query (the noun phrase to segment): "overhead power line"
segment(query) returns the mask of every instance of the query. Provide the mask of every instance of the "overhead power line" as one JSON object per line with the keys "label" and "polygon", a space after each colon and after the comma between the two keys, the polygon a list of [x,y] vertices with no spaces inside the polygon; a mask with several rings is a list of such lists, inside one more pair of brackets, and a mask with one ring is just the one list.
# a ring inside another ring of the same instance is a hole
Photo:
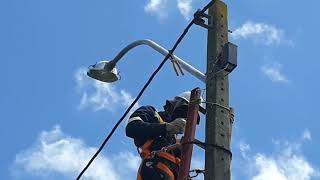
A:
{"label": "overhead power line", "polygon": [[[89,161],[87,164],[80,173],[77,178],[77,180],[81,180],[80,179],[88,168],[89,168],[92,163],[102,150],[114,133],[115,131],[127,115],[133,107],[143,94],[146,89],[163,66],[168,59],[172,57],[174,52],[185,36],[189,30],[195,22],[195,18],[192,19],[192,20],[187,26],[177,40],[171,50],[169,50],[169,53],[163,60],[157,68],[152,74],[141,90],[137,96],[124,113],[112,129],[99,148]],[[215,0],[211,0],[200,12],[204,13],[210,6],[214,4]]]}

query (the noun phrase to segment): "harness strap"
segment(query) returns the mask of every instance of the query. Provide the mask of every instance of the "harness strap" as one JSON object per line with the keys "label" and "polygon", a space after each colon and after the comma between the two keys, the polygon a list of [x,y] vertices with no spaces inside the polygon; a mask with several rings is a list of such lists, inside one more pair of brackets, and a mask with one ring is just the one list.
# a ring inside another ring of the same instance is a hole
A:
{"label": "harness strap", "polygon": [[150,158],[151,154],[150,148],[153,142],[153,140],[149,140],[140,148],[141,150],[139,153],[142,159],[145,159]]}
{"label": "harness strap", "polygon": [[169,176],[171,180],[175,180],[174,175],[170,169],[164,164],[160,162],[158,162],[157,167],[159,169],[165,173]]}
{"label": "harness strap", "polygon": [[[140,155],[143,160],[146,159],[150,158],[151,156],[150,146],[152,145],[153,141],[154,140],[149,140],[139,149],[141,149],[140,154]],[[157,156],[168,160],[177,165],[179,165],[181,161],[180,159],[176,157],[169,153],[165,152],[157,152],[156,155]]]}
{"label": "harness strap", "polygon": [[[139,149],[139,153],[142,159],[137,175],[137,180],[142,180],[142,178],[141,173],[143,164],[145,161],[145,159],[147,159],[151,158],[151,146],[154,141],[155,140],[147,140],[142,147],[138,148]],[[165,159],[179,166],[181,161],[180,159],[166,152],[157,152],[155,155],[158,157]],[[156,166],[161,171],[169,176],[171,180],[175,180],[174,174],[173,173],[164,163],[160,162],[158,162]],[[156,111],[156,116],[159,117],[159,122],[160,124],[164,124],[165,123],[159,114]]]}
{"label": "harness strap", "polygon": [[156,155],[159,157],[163,158],[170,161],[175,164],[178,165],[180,165],[181,160],[178,158],[166,152],[158,152]]}

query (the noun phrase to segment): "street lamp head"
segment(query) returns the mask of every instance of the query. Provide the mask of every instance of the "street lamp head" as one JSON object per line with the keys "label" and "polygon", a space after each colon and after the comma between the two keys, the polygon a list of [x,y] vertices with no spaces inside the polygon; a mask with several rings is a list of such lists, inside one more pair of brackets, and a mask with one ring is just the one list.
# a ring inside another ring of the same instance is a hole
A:
{"label": "street lamp head", "polygon": [[114,82],[120,79],[120,77],[114,63],[107,61],[102,61],[98,62],[94,65],[90,66],[88,71],[87,74],[88,76],[92,78],[103,82],[107,82],[109,83]]}

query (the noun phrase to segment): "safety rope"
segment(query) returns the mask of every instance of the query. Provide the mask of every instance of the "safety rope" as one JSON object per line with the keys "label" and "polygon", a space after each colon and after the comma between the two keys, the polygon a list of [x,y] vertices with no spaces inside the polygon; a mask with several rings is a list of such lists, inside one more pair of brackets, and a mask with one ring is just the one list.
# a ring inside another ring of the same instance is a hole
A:
{"label": "safety rope", "polygon": [[200,103],[203,103],[213,105],[218,106],[228,111],[230,111],[230,107],[228,107],[221,105],[222,104],[212,102],[205,101]]}
{"label": "safety rope", "polygon": [[193,140],[195,141],[190,141],[179,143],[178,143],[164,147],[157,151],[152,151],[151,154],[152,158],[155,154],[162,152],[167,152],[178,148],[182,148],[180,147],[188,144],[193,144],[203,146],[205,149],[207,146],[211,146],[211,147],[225,151],[226,153],[230,155],[230,156],[232,160],[232,152],[228,149],[222,146],[221,146],[214,144],[205,143],[198,140]]}
{"label": "safety rope", "polygon": [[[127,115],[133,107],[143,94],[146,89],[149,85],[156,75],[160,70],[168,59],[173,56],[173,53],[181,42],[195,21],[194,17],[192,20],[187,26],[177,40],[172,48],[160,64],[150,77],[137,96],[124,113],[112,129],[99,148],[89,161],[87,164],[77,177],[76,179],[79,180],[92,163],[94,160],[102,150],[114,133],[115,131]],[[215,0],[211,0],[201,11],[203,13],[211,6],[215,3]]]}

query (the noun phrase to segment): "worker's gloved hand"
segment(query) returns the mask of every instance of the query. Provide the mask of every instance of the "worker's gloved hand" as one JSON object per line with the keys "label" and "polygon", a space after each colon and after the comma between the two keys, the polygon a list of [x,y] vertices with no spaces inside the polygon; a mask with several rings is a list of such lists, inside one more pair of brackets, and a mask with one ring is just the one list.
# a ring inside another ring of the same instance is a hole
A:
{"label": "worker's gloved hand", "polygon": [[186,119],[184,118],[176,118],[175,120],[169,123],[166,123],[166,129],[169,134],[183,134],[185,129],[186,123]]}

